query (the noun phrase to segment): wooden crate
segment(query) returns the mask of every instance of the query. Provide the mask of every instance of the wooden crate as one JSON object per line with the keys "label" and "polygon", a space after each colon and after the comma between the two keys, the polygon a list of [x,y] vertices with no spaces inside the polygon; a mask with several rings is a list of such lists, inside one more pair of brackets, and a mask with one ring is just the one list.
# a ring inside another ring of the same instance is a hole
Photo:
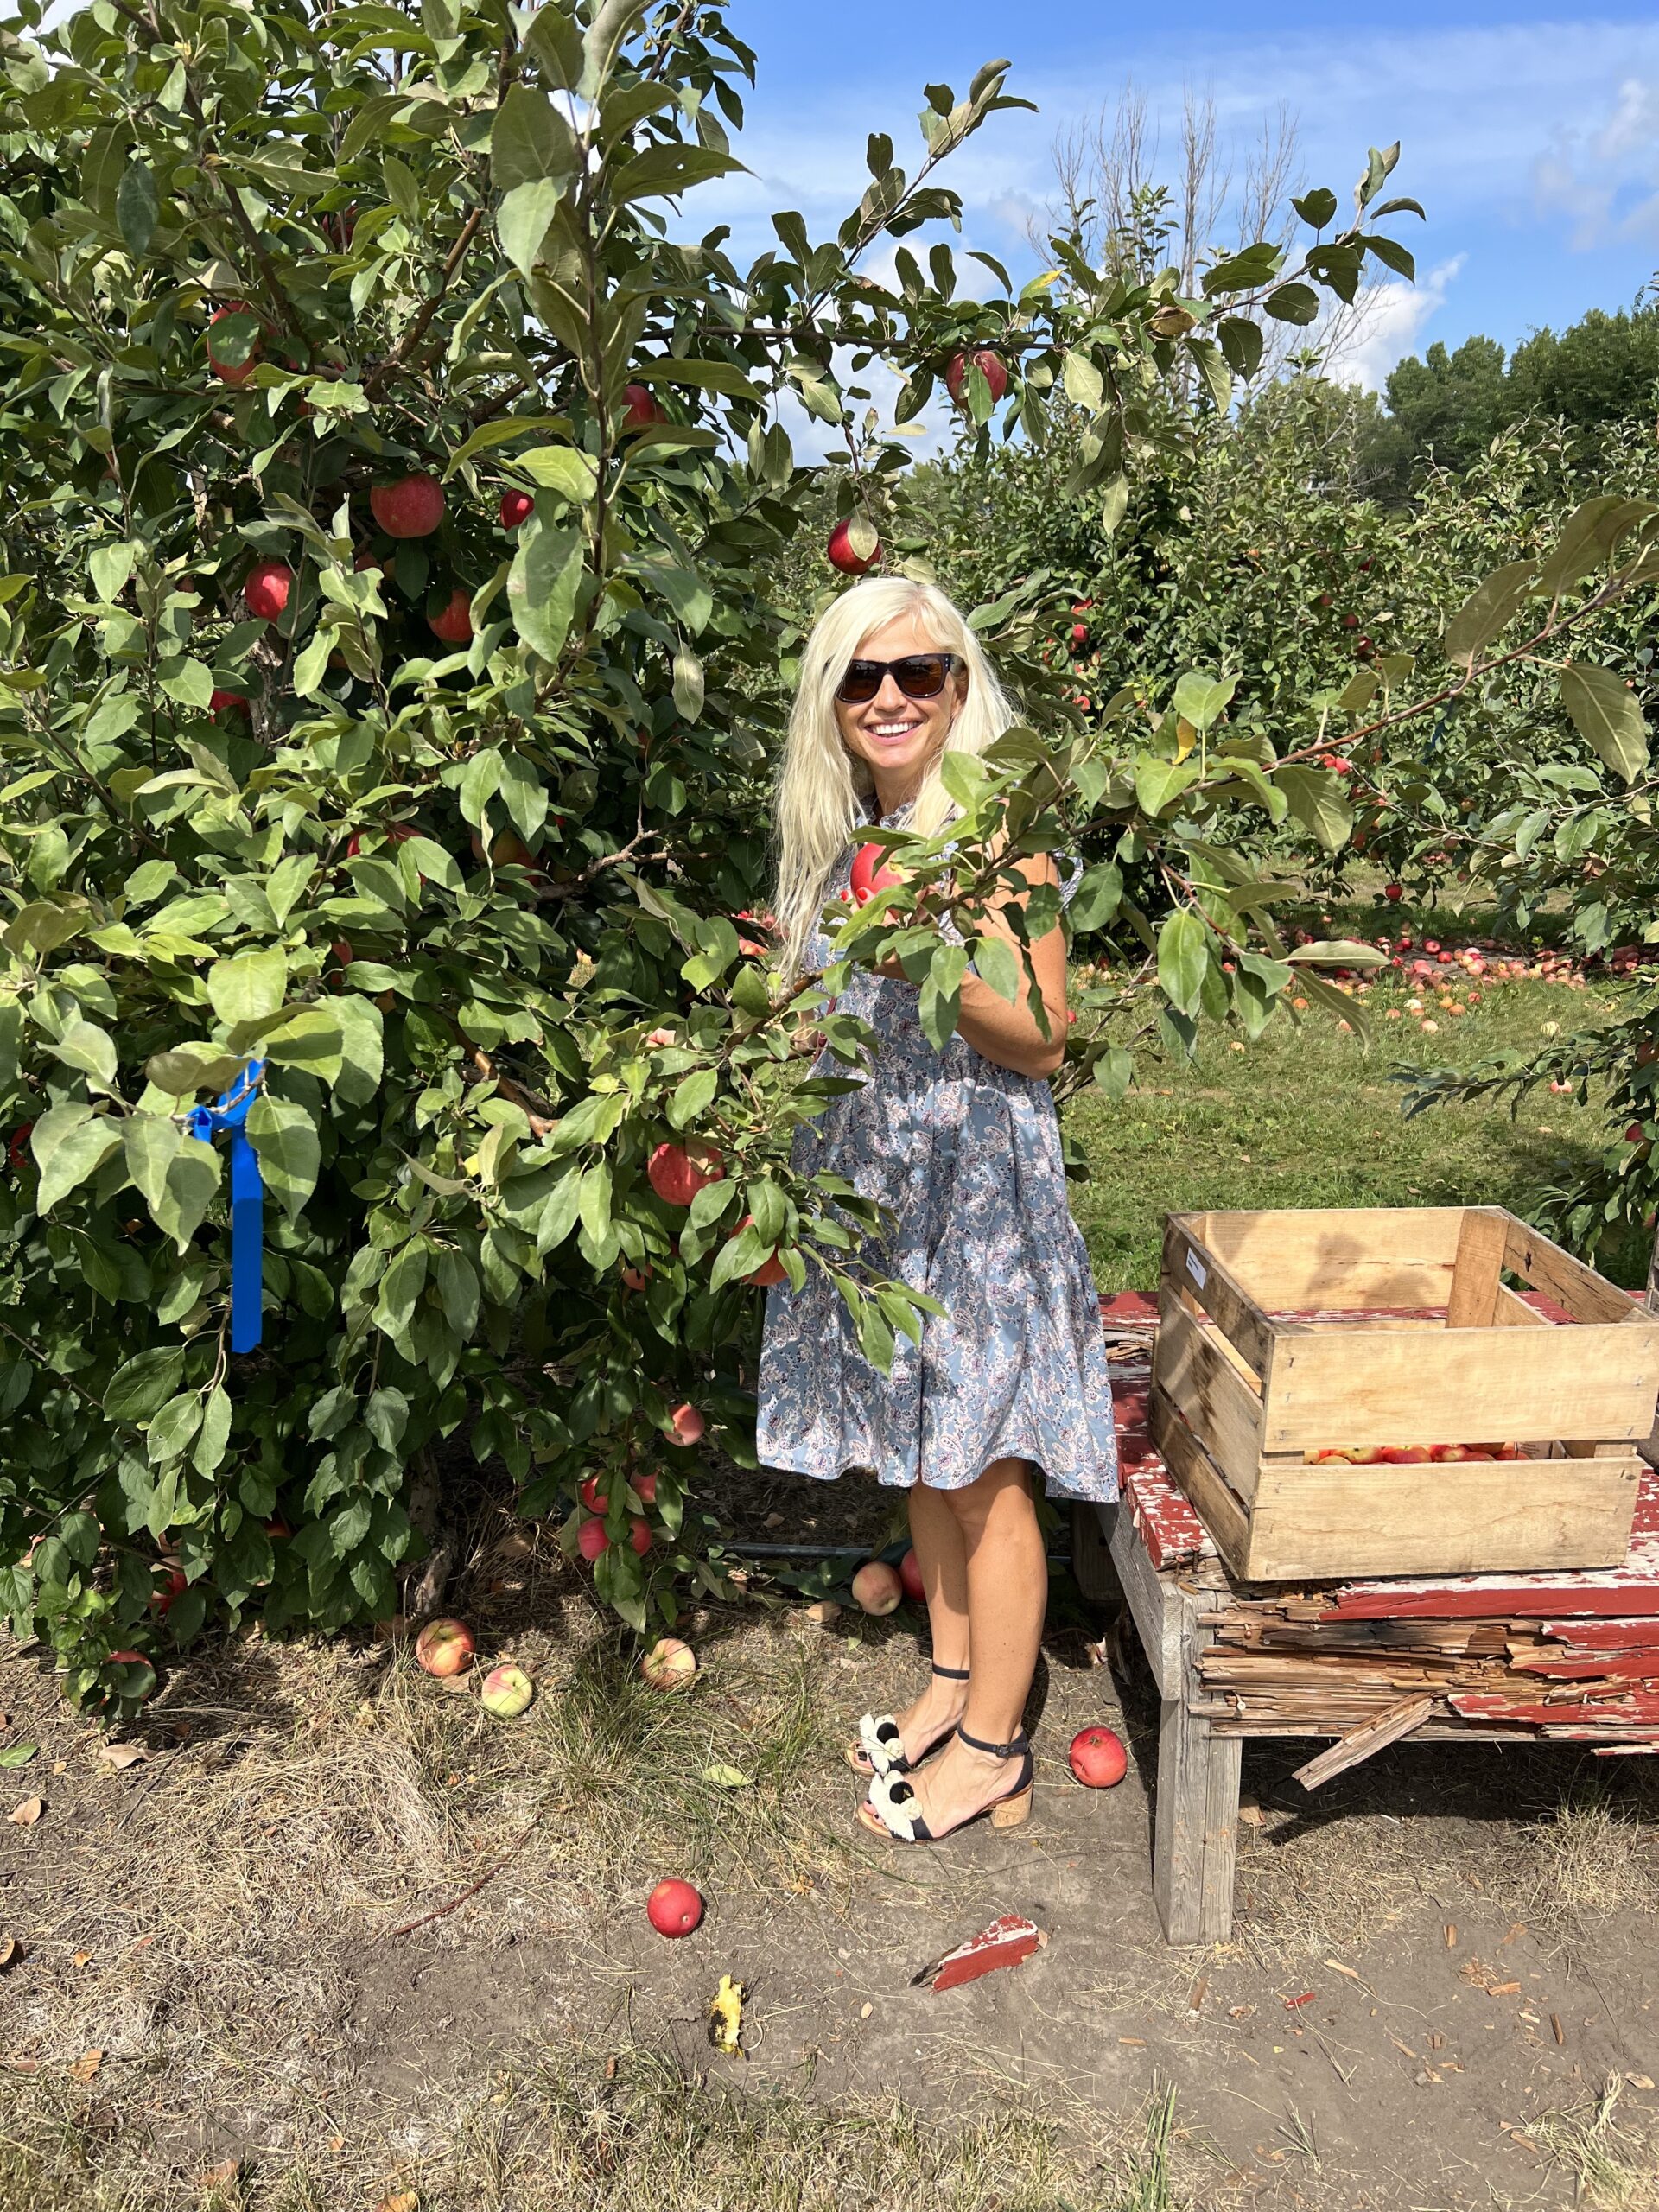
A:
{"label": "wooden crate", "polygon": [[[1637,1442],[1653,1433],[1659,1392],[1659,1318],[1501,1208],[1218,1211],[1168,1218],[1150,1412],[1153,1438],[1236,1575],[1260,1580],[1611,1566],[1625,1559],[1637,1486]],[[1325,1448],[1501,1442],[1521,1446],[1519,1459],[1412,1465],[1309,1461]],[[1504,1279],[1515,1277],[1569,1317],[1553,1322]]]}

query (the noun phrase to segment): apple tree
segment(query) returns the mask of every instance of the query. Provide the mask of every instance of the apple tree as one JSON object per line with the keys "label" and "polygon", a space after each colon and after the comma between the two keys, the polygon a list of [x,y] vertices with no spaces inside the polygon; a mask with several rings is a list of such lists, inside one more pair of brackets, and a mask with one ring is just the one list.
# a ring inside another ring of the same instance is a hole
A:
{"label": "apple tree", "polygon": [[[1260,313],[1298,320],[1403,251],[1375,229],[1391,156],[1373,156],[1345,227],[1312,194],[1314,241],[1294,267],[1266,245],[1211,267],[1197,297],[1095,270],[1058,240],[1068,281],[1015,287],[981,255],[973,299],[944,236],[960,212],[941,168],[1010,99],[1003,63],[926,92],[913,168],[877,133],[861,201],[823,242],[790,212],[749,267],[684,219],[693,194],[733,171],[753,59],[717,6],[692,0],[446,0],[264,10],[240,0],[92,0],[49,31],[27,0],[0,36],[0,1598],[16,1628],[56,1645],[72,1696],[123,1711],[210,1618],[338,1627],[429,1601],[444,1555],[443,1475],[461,1446],[505,1467],[630,1624],[671,1618],[684,1581],[722,1587],[684,1517],[703,1426],[745,1455],[759,1281],[830,1269],[878,1364],[918,1304],[863,1255],[873,1209],[831,1178],[791,1170],[790,1135],[846,1078],[804,1072],[810,1032],[849,1058],[858,1027],[767,963],[763,918],[768,765],[797,639],[760,586],[823,479],[791,444],[800,410],[846,445],[833,499],[853,567],[902,506],[906,446],[860,412],[870,363],[899,371],[906,416],[937,397],[970,429],[1042,438],[1059,396],[1082,416],[1075,489],[1117,507],[1181,438],[1175,364],[1217,409],[1260,357]],[[1115,912],[1125,842],[1157,849],[1182,891],[1155,951],[1172,1022],[1270,1006],[1291,969],[1273,957],[1229,982],[1219,953],[1255,925],[1216,823],[1286,801],[1260,744],[1228,750],[1223,681],[1194,677],[1160,733],[1099,731],[1059,712],[951,773],[966,812],[958,838],[845,927],[842,961],[900,955],[942,1039],[969,953],[1014,996],[1020,964],[974,923],[1010,859],[1067,828],[1097,852],[1079,918]],[[1041,629],[1043,588],[1027,579],[975,617],[1014,652]],[[890,283],[863,264],[899,239]],[[931,886],[962,926],[917,911]]]}

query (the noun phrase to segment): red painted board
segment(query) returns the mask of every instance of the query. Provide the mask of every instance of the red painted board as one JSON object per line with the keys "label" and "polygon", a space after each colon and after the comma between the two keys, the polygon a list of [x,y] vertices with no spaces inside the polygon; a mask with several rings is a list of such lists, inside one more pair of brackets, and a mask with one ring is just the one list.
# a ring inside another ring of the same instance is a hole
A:
{"label": "red painted board", "polygon": [[1185,1495],[1173,1485],[1159,1460],[1146,1467],[1124,1467],[1122,1477],[1122,1492],[1131,1511],[1134,1525],[1154,1568],[1161,1571],[1214,1554],[1215,1548],[1202,1522]]}
{"label": "red painted board", "polygon": [[1587,1620],[1544,1620],[1538,1624],[1543,1634],[1560,1640],[1575,1649],[1614,1649],[1659,1647],[1659,1618],[1650,1617],[1643,1618]]}
{"label": "red painted board", "polygon": [[1046,1933],[1027,1919],[1010,1913],[929,1963],[912,1977],[911,1986],[927,1987],[936,1993],[979,1978],[992,1970],[1022,1963],[1048,1942]]}
{"label": "red painted board", "polygon": [[1541,1658],[1510,1656],[1510,1665],[1517,1671],[1556,1679],[1630,1678],[1651,1683],[1656,1691],[1659,1691],[1659,1653],[1651,1648],[1640,1652],[1607,1651],[1580,1656],[1567,1655]]}

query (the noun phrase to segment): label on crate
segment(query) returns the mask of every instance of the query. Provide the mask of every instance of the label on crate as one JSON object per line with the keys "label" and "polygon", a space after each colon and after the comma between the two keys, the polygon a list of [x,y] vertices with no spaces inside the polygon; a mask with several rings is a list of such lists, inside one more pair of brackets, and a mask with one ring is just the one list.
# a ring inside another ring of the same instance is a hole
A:
{"label": "label on crate", "polygon": [[1203,1289],[1207,1281],[1207,1271],[1195,1252],[1190,1247],[1185,1250],[1185,1263],[1188,1273],[1197,1287]]}

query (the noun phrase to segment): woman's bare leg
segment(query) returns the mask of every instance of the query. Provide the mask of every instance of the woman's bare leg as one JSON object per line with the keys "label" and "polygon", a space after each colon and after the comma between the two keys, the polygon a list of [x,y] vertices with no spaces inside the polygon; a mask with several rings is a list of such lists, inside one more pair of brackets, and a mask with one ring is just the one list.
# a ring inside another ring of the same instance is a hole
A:
{"label": "woman's bare leg", "polygon": [[[953,1521],[963,1550],[972,1675],[963,1724],[970,1733],[988,1742],[1004,1743],[1017,1734],[1034,1673],[1047,1600],[1047,1566],[1030,1486],[1031,1463],[1011,1458],[996,1462],[969,1486],[929,1493]],[[953,1739],[914,1781],[923,1815],[933,1831],[940,1834],[1007,1791],[1016,1770],[1012,1762],[998,1762]]]}
{"label": "woman's bare leg", "polygon": [[[960,1526],[940,1492],[917,1483],[909,1492],[909,1515],[912,1544],[922,1577],[928,1607],[934,1662],[942,1667],[963,1669],[969,1664],[967,1556]],[[930,1675],[918,1697],[894,1715],[908,1757],[918,1758],[963,1716],[969,1684]]]}

